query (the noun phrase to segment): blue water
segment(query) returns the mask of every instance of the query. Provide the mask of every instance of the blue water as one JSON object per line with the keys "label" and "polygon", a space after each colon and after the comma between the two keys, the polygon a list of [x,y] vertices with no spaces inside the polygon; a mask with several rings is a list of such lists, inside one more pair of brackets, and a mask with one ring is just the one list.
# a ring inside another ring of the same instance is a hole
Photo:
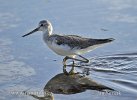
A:
{"label": "blue water", "polygon": [[[55,100],[75,100],[92,100],[90,99],[97,100],[101,99],[106,100],[106,99],[113,100],[117,99],[126,100],[133,100],[137,99],[136,92],[137,94],[137,48],[136,44],[137,40],[137,12],[137,1],[135,0],[55,0],[28,0],[12,0],[12,2],[8,0],[1,0],[0,3],[0,100],[33,100],[35,99],[29,96],[19,95],[12,95],[9,91],[23,91],[28,89],[35,90],[42,90],[47,82],[53,77],[57,74],[62,72],[62,61],[63,57],[57,55],[50,50],[44,43],[42,39],[42,34],[39,32],[30,36],[23,38],[21,36],[26,33],[37,27],[39,21],[45,19],[50,20],[53,25],[54,33],[67,34],[73,34],[80,35],[85,37],[100,38],[115,38],[115,41],[112,43],[103,47],[97,49],[83,56],[92,59],[92,64],[86,67],[91,68],[91,75],[87,77],[92,78],[98,82],[115,89],[115,90],[120,91],[120,95],[100,95],[95,93],[89,90],[85,92],[77,94],[72,95],[68,95],[54,94]],[[82,70],[84,69],[78,68],[76,70]]]}

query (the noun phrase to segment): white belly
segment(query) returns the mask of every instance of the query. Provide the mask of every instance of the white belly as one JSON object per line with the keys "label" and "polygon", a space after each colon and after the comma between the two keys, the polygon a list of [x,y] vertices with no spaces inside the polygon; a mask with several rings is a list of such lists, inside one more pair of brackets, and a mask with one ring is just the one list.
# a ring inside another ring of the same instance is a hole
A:
{"label": "white belly", "polygon": [[55,43],[54,42],[50,43],[48,42],[47,44],[49,48],[53,50],[53,51],[59,55],[64,56],[68,56],[75,55],[75,51],[68,46],[66,45],[58,45]]}
{"label": "white belly", "polygon": [[51,50],[52,50],[57,54],[63,56],[71,56],[75,55],[80,54],[80,55],[91,51],[97,48],[98,47],[103,46],[101,45],[97,45],[91,46],[87,48],[83,49],[74,48],[72,49],[67,45],[58,45],[54,42],[50,43],[52,42],[47,42],[46,40],[46,43]]}

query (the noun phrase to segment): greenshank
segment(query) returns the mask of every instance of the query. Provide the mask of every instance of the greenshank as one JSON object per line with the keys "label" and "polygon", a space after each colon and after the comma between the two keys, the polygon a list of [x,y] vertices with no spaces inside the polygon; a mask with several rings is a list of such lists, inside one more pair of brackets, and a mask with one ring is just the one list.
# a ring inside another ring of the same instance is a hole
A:
{"label": "greenshank", "polygon": [[[75,35],[63,35],[53,34],[53,28],[51,22],[47,20],[42,20],[41,22],[40,20],[38,27],[33,30],[30,32],[22,36],[23,37],[27,36],[33,33],[38,31],[42,31],[43,33],[43,39],[49,48],[55,52],[57,54],[62,56],[66,56],[65,57],[63,60],[63,65],[66,65],[66,61],[69,59],[71,59],[77,61],[81,61],[87,63],[90,61],[86,58],[80,55],[83,54],[84,54],[91,51],[96,48],[104,44],[112,42],[115,39],[111,38],[103,39],[99,39],[87,38]],[[76,58],[76,56],[79,56],[81,59]]]}

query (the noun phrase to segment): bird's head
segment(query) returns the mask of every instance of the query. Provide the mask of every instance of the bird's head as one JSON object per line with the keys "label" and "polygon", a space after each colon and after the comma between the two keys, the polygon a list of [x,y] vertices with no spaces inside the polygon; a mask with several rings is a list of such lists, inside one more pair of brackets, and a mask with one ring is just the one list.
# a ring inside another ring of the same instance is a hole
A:
{"label": "bird's head", "polygon": [[33,30],[30,32],[22,36],[23,37],[27,36],[38,31],[43,31],[41,32],[51,34],[53,29],[51,23],[47,20],[42,20],[41,22],[40,20],[38,27]]}

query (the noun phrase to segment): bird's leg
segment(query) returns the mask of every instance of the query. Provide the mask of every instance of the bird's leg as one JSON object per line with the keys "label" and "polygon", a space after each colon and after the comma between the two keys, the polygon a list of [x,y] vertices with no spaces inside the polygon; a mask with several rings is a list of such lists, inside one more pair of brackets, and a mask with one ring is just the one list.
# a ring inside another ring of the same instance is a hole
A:
{"label": "bird's leg", "polygon": [[63,73],[68,74],[68,72],[66,70],[66,65],[64,65],[63,68]]}
{"label": "bird's leg", "polygon": [[66,62],[69,58],[67,55],[63,60],[63,64],[65,67],[66,63]]}
{"label": "bird's leg", "polygon": [[73,75],[74,73],[75,75],[74,70],[75,64],[73,60],[73,62],[72,66],[71,64],[72,67],[69,73],[66,71],[66,66],[70,66],[68,65],[66,65],[66,61],[69,59],[73,59],[70,57],[66,56],[63,60],[63,66],[64,64],[63,68],[63,72],[68,75],[69,74]]}
{"label": "bird's leg", "polygon": [[[84,59],[83,62],[88,63],[90,61],[88,59],[80,55],[77,55],[80,57]],[[85,61],[84,62],[84,60],[85,60]]]}
{"label": "bird's leg", "polygon": [[[63,65],[66,66],[73,66],[71,65],[67,65],[66,62],[68,59],[72,59],[73,61],[73,58],[66,56],[63,60]],[[74,66],[74,61],[73,64]],[[75,58],[74,59],[75,61]]]}
{"label": "bird's leg", "polygon": [[66,70],[66,62],[68,58],[67,55],[63,60],[63,71],[65,74],[69,74],[68,73]]}
{"label": "bird's leg", "polygon": [[75,74],[74,71],[75,64],[73,60],[73,62],[72,67],[69,73],[69,74],[73,75],[71,74]]}
{"label": "bird's leg", "polygon": [[80,55],[76,55],[79,56],[81,59],[82,57],[82,60],[80,59],[68,57],[68,59],[72,59],[78,61],[85,62],[83,63],[88,63],[90,61],[88,59]]}

